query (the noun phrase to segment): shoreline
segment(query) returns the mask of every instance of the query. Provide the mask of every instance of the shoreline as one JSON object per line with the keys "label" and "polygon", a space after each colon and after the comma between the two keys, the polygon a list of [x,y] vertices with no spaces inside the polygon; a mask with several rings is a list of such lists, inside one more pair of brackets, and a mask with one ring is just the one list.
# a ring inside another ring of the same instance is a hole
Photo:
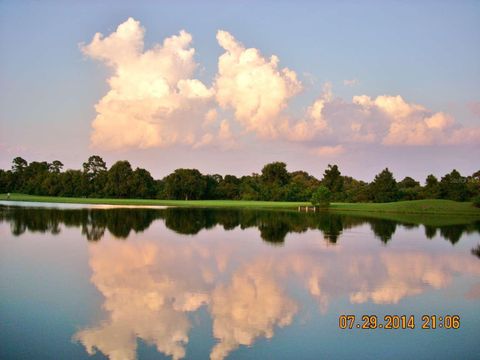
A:
{"label": "shoreline", "polygon": [[[309,206],[310,202],[283,202],[236,200],[168,200],[146,199],[119,199],[85,198],[55,197],[19,194],[11,194],[8,200],[6,194],[0,194],[0,200],[3,205],[21,205],[14,203],[21,202],[63,204],[93,205],[103,209],[105,206],[129,208],[144,208],[159,209],[167,207],[217,208],[271,209],[296,210],[300,206]],[[433,200],[420,200],[402,201],[390,203],[332,203],[327,211],[338,212],[383,214],[426,215],[480,217],[480,209],[474,207],[472,203],[447,200],[431,199]]]}

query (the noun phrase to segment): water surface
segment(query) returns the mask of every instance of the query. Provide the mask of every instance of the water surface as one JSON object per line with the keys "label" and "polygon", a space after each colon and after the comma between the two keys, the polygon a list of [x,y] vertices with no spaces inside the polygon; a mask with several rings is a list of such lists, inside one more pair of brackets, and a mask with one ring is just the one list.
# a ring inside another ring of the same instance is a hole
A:
{"label": "water surface", "polygon": [[[23,206],[0,206],[0,358],[5,359],[137,359],[169,358],[178,359],[287,359],[392,358],[479,359],[478,336],[480,332],[480,222],[466,220],[459,222],[449,218],[391,220],[345,215],[276,211],[187,209],[179,208],[154,209],[35,208]],[[361,325],[362,314],[375,315],[382,324],[385,315],[414,315],[416,329],[339,329],[339,316],[343,314],[354,314]],[[460,329],[421,329],[423,314],[438,316],[459,315]]]}

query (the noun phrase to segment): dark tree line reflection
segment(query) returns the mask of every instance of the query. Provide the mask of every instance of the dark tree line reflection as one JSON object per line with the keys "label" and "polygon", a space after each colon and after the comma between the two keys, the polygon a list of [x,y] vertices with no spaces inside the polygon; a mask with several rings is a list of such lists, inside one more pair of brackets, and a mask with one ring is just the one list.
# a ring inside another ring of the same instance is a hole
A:
{"label": "dark tree line reflection", "polygon": [[[162,219],[168,229],[184,235],[195,235],[203,229],[210,229],[219,225],[228,231],[234,229],[258,228],[261,238],[268,243],[282,245],[288,233],[300,233],[310,230],[319,230],[330,244],[336,244],[344,230],[367,224],[378,239],[386,244],[391,240],[398,226],[409,228],[415,228],[421,225],[398,221],[330,213],[300,213],[292,211],[281,211],[222,209],[183,208],[149,209],[57,209],[0,206],[0,222],[9,222],[12,234],[18,236],[28,231],[55,234],[61,233],[61,226],[81,228],[82,234],[90,241],[99,241],[105,234],[106,230],[118,239],[126,239],[132,231],[136,233],[144,231],[156,220]],[[480,221],[467,224],[449,225],[423,225],[426,237],[430,239],[438,234],[455,245],[465,233],[480,232]]]}
{"label": "dark tree line reflection", "polygon": [[60,233],[60,228],[62,224],[66,227],[80,227],[83,235],[90,241],[97,241],[103,238],[106,229],[115,237],[121,239],[126,239],[132,230],[135,232],[140,232],[148,228],[154,220],[161,218],[160,214],[156,210],[144,209],[137,211],[133,211],[130,209],[81,209],[69,210],[44,208],[46,209],[18,207],[6,207],[2,206],[0,209],[0,222],[9,222],[12,234],[17,236],[23,234],[27,231],[31,232],[50,233],[55,235]]}

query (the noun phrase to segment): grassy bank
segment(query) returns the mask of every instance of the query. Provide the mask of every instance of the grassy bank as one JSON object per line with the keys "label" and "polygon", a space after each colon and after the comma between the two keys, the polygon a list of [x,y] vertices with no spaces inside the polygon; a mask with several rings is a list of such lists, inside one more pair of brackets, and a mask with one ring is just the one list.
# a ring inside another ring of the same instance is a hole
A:
{"label": "grassy bank", "polygon": [[374,212],[391,213],[414,214],[452,215],[465,215],[480,216],[480,209],[473,206],[472,202],[458,202],[450,200],[432,199],[424,200],[401,201],[389,203],[333,203],[330,207],[334,210],[343,211]]}
{"label": "grassy bank", "polygon": [[[134,206],[170,206],[203,207],[246,208],[296,209],[299,206],[311,205],[307,202],[282,202],[260,201],[220,200],[160,200],[138,199],[112,199],[55,197],[39,196],[20,194],[10,194],[10,200],[15,201],[43,202],[62,203],[89,204],[123,205]],[[449,215],[475,217],[480,217],[480,209],[474,207],[472,203],[464,202],[458,202],[447,200],[417,200],[413,201],[402,201],[391,203],[333,203],[330,208],[334,212],[353,212],[360,214],[366,214],[379,213],[386,214]],[[0,194],[0,200],[7,200],[7,194]]]}
{"label": "grassy bank", "polygon": [[[283,209],[296,208],[301,205],[304,206],[310,204],[303,202],[283,202],[261,201],[222,200],[167,200],[145,199],[114,199],[92,198],[56,197],[29,195],[23,194],[10,194],[10,200],[15,201],[40,202],[79,204],[93,204],[116,205],[139,206],[172,206],[195,207],[217,207],[240,208],[278,208]],[[7,194],[0,194],[0,200],[7,200]]]}

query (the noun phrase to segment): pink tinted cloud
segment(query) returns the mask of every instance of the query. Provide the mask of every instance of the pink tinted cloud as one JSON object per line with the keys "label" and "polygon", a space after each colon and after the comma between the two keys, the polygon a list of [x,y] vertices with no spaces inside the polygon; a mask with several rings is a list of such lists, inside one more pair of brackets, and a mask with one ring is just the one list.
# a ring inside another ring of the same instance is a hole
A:
{"label": "pink tinted cloud", "polygon": [[[334,96],[331,85],[326,83],[322,93],[299,113],[288,112],[289,101],[300,93],[303,87],[294,70],[279,66],[280,60],[276,55],[264,56],[259,49],[246,47],[227,31],[217,31],[217,42],[225,50],[218,60],[218,71],[210,87],[194,77],[198,65],[194,60],[195,50],[192,46],[192,35],[183,30],[148,49],[144,48],[145,29],[136,20],[129,18],[107,37],[97,32],[90,43],[81,45],[81,50],[86,56],[102,62],[113,71],[107,82],[110,90],[95,104],[96,116],[92,123],[92,146],[107,149],[170,147],[176,145],[185,145],[194,149],[211,146],[227,149],[237,148],[242,137],[252,134],[256,135],[256,141],[276,140],[280,143],[297,142],[308,152],[321,156],[338,156],[346,152],[350,144],[377,144],[383,146],[415,146],[475,144],[480,142],[480,127],[465,128],[449,114],[431,110],[422,105],[408,101],[399,95],[382,95],[375,97],[359,94],[349,101]],[[480,114],[480,102],[472,102],[470,108],[474,114]],[[359,82],[355,79],[343,82],[351,87]]]}

